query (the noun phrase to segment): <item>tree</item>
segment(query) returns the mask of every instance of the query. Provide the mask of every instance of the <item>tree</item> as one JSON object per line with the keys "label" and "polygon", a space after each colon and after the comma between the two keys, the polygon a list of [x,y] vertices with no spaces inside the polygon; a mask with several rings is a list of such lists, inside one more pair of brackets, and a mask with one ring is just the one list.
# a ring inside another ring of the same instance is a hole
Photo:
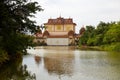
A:
{"label": "tree", "polygon": [[[81,45],[87,45],[88,39],[92,37],[95,29],[94,27],[90,25],[91,26],[86,26],[86,29],[80,38],[79,43]],[[82,29],[81,28],[81,30],[82,30]]]}
{"label": "tree", "polygon": [[96,30],[95,28],[94,31],[91,32],[91,37],[89,37],[87,44],[90,46],[98,46],[103,44],[103,41],[104,35],[109,28],[109,25],[112,23],[106,23],[101,21],[97,26]]}
{"label": "tree", "polygon": [[0,3],[1,7],[0,7],[1,9],[0,14],[2,15],[0,16],[2,20],[1,21],[2,25],[1,23],[1,27],[2,31],[5,30],[9,31],[7,30],[9,29],[14,31],[14,32],[18,31],[16,32],[26,32],[28,30],[32,31],[30,32],[34,31],[36,24],[35,26],[35,21],[30,20],[29,16],[30,17],[34,17],[33,13],[34,15],[37,11],[41,11],[42,10],[40,6],[36,5],[39,3],[35,2],[30,2],[27,0],[2,0]]}
{"label": "tree", "polygon": [[[110,23],[106,23],[101,21],[97,26],[97,30],[96,28],[97,32],[96,30],[97,33],[95,34],[102,34],[106,32],[109,28]],[[114,22],[113,21],[113,23],[114,23]]]}
{"label": "tree", "polygon": [[115,42],[120,42],[120,22],[116,23],[112,24],[111,23],[110,28],[106,33],[104,37],[104,41],[103,39],[104,43],[105,43],[109,44]]}
{"label": "tree", "polygon": [[79,42],[80,45],[96,46],[103,46],[101,47],[105,50],[116,51],[120,51],[120,21],[118,22],[113,22],[109,23],[101,22],[98,24],[96,30],[94,27],[90,26],[86,26],[86,29],[83,35],[80,37]]}
{"label": "tree", "polygon": [[33,21],[29,18],[32,17],[34,17],[34,14],[38,11],[44,10],[40,7],[42,6],[39,6],[37,2],[30,2],[30,0],[0,0],[0,17],[1,21],[0,34],[0,48],[6,52],[10,55],[12,54],[25,52],[27,47],[31,45],[30,43],[32,43],[32,37],[25,35],[25,33],[29,30],[31,32],[35,32],[36,26],[38,25],[35,25],[35,21]]}

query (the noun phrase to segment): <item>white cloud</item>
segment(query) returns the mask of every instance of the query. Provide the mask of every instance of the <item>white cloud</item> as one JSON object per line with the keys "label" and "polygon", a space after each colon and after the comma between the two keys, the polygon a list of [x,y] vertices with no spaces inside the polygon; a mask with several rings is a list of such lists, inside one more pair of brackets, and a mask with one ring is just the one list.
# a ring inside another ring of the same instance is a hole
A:
{"label": "white cloud", "polygon": [[[78,28],[83,26],[81,25],[96,25],[100,22],[98,21],[104,21],[106,22],[111,21],[115,21],[120,20],[120,0],[34,0],[40,3],[39,4],[43,7],[41,8],[44,8],[44,11],[42,12],[38,12],[40,13],[36,14],[36,20],[38,25],[39,23],[39,25],[43,23],[47,22],[48,18],[56,18],[60,16],[60,13],[62,17],[69,18],[69,17],[73,18],[74,21],[77,25],[77,29],[80,29]],[[78,33],[78,30],[77,31]]]}

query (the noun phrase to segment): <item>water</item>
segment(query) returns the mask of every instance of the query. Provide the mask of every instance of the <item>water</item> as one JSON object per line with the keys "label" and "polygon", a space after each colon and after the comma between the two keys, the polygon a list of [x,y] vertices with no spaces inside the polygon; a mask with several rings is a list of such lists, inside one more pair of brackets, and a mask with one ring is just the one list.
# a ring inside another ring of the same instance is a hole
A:
{"label": "water", "polygon": [[60,47],[54,46],[56,47],[39,47],[32,51],[32,53],[29,49],[29,53],[33,55],[28,55],[23,57],[23,64],[25,64],[28,66],[28,70],[31,72],[36,74],[36,79],[39,80],[120,80],[120,57],[119,53],[110,53],[102,51],[84,51],[78,50],[73,47]]}
{"label": "water", "polygon": [[[120,80],[120,53],[112,53],[101,51],[83,51],[73,48],[75,47],[59,46],[60,47],[56,46],[53,47],[50,46],[46,47],[36,47],[38,48],[28,50],[28,53],[31,55],[25,55],[21,61],[17,62],[17,66],[13,69],[13,65],[6,68],[3,67],[2,73],[0,73],[0,77],[2,76],[3,78],[8,77],[7,79],[4,79],[5,80],[44,80]],[[15,72],[12,72],[12,70],[16,70]],[[18,75],[20,74],[24,76],[22,76]],[[8,74],[7,75],[7,76],[4,75]],[[21,67],[22,65],[22,69]],[[1,80],[3,79],[0,79]]]}

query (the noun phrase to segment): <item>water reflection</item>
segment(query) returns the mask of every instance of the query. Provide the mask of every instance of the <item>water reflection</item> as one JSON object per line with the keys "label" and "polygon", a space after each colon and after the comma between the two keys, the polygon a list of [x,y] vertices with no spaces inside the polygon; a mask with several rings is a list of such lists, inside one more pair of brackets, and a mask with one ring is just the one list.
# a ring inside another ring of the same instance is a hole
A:
{"label": "water reflection", "polygon": [[37,65],[39,65],[41,61],[41,57],[36,55],[35,54],[34,58]]}
{"label": "water reflection", "polygon": [[27,65],[22,65],[22,59],[19,59],[10,61],[9,62],[5,64],[0,66],[0,80],[36,80],[36,78],[35,74],[31,74],[27,69]]}
{"label": "water reflection", "polygon": [[[73,72],[73,67],[74,69],[73,65],[74,67],[74,58],[73,54],[66,55],[66,57],[63,53],[62,55],[58,54],[57,55],[53,54],[55,55],[51,55],[51,57],[44,57],[44,64],[45,68],[48,72],[50,74],[62,75],[66,75],[71,76]],[[62,56],[63,55],[65,56]],[[52,57],[53,56],[55,57]]]}
{"label": "water reflection", "polygon": [[[53,47],[37,48],[34,54],[26,56],[23,57],[23,63],[21,64],[25,64],[28,66],[28,70],[36,74],[36,79],[39,80],[119,80],[120,78],[120,54],[118,53],[112,53],[100,51],[84,51],[78,50],[74,48],[69,47],[65,47],[61,46],[62,47]],[[37,53],[37,57],[36,55]]]}

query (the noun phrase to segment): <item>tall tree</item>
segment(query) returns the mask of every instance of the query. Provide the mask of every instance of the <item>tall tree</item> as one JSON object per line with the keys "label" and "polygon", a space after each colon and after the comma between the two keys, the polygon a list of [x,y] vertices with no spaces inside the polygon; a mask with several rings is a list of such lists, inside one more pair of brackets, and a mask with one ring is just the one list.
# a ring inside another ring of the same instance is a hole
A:
{"label": "tall tree", "polygon": [[83,44],[83,45],[87,45],[87,43],[89,39],[89,38],[93,37],[93,35],[95,28],[94,27],[90,25],[91,26],[86,26],[86,28],[83,34],[80,38],[79,43],[80,41],[80,45]]}
{"label": "tall tree", "polygon": [[1,21],[0,32],[0,49],[1,47],[3,51],[4,50],[9,54],[13,54],[25,51],[27,47],[28,46],[29,46],[32,41],[29,36],[26,36],[25,33],[26,32],[29,30],[30,32],[34,32],[36,28],[37,25],[35,25],[35,21],[33,21],[29,18],[32,17],[34,17],[34,14],[38,11],[44,10],[40,7],[42,6],[39,6],[37,2],[31,2],[31,0],[0,0],[0,17]]}

